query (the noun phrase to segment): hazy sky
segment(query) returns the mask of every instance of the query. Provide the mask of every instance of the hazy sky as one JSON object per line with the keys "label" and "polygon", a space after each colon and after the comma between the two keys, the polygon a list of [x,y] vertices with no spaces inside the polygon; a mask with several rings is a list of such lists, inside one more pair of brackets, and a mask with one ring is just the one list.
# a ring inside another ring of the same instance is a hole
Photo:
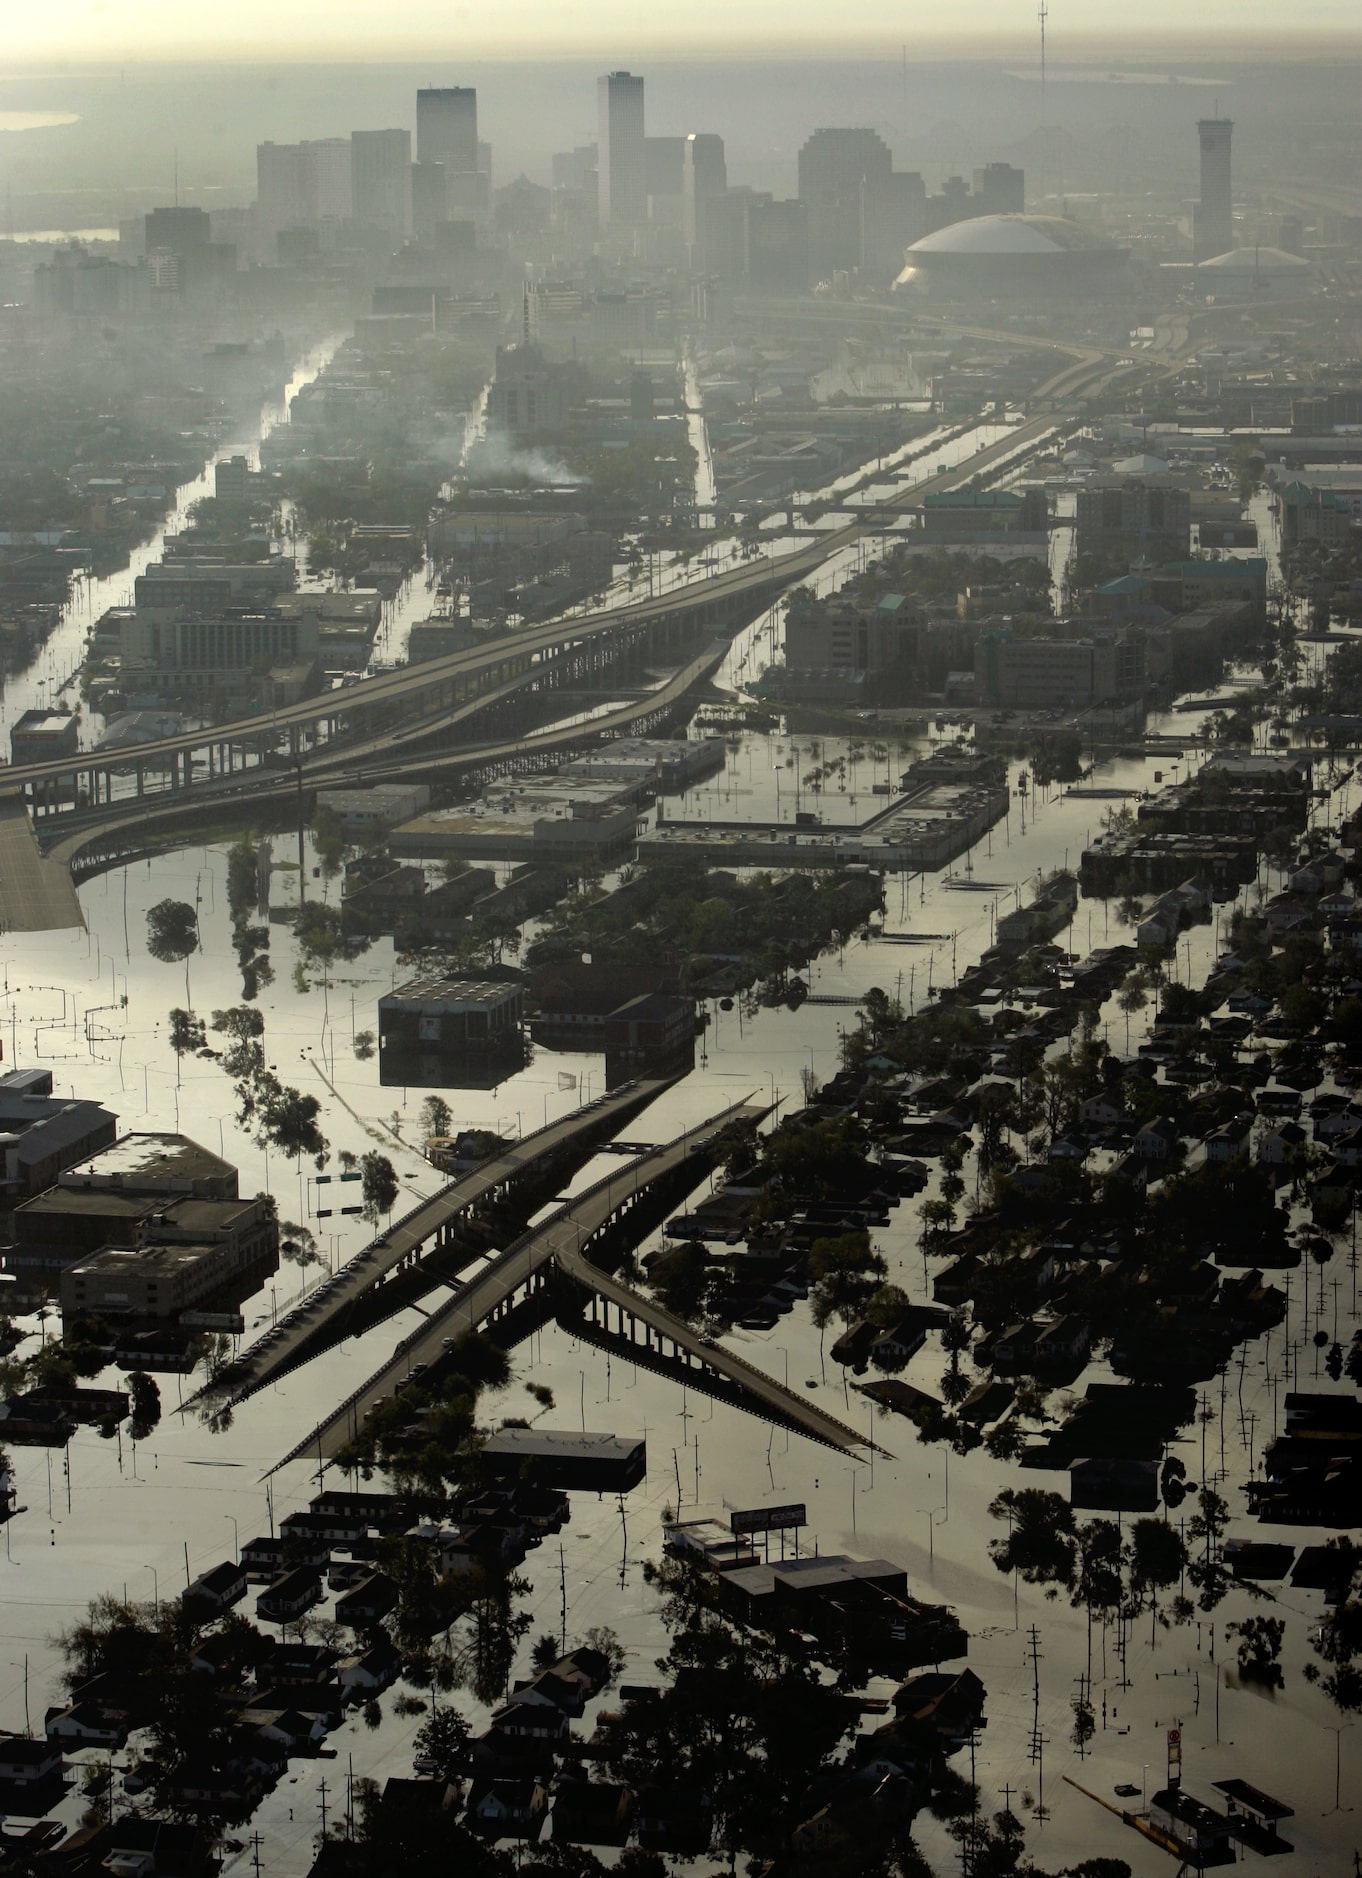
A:
{"label": "hazy sky", "polygon": [[[222,0],[208,6],[181,0],[50,0],[26,6],[7,0],[4,50],[8,60],[130,58],[188,53],[265,59],[299,55],[321,60],[367,55],[486,56],[574,52],[635,57],[649,50],[679,52],[693,58],[737,46],[787,52],[807,47],[862,49],[873,43],[1006,54],[1033,43],[1037,33],[1035,0],[965,0],[949,11],[933,0],[859,0],[851,13],[814,0],[687,0],[669,5],[628,0],[404,0],[392,7],[365,0]],[[1268,39],[1301,40],[1359,32],[1356,0],[1159,0],[1146,0],[1135,15],[1104,0],[1052,0],[1049,39],[1057,58],[1102,43],[1149,51],[1149,40],[1248,50]]]}

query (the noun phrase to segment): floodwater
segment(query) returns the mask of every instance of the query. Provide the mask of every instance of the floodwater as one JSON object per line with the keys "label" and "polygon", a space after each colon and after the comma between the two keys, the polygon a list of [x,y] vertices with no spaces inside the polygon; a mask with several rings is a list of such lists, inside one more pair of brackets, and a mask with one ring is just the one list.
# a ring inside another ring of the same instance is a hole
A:
{"label": "floodwater", "polygon": [[[663,1507],[724,1517],[729,1506],[802,1499],[809,1505],[808,1545],[901,1561],[916,1593],[954,1603],[971,1634],[970,1662],[989,1687],[988,1722],[976,1759],[987,1805],[1040,1787],[1026,1748],[1032,1721],[1026,1626],[1039,1626],[1046,1822],[1031,1829],[1035,1854],[1053,1862],[1102,1851],[1153,1873],[1161,1857],[1061,1778],[1067,1773],[1107,1798],[1115,1781],[1159,1778],[1165,1727],[1183,1725],[1189,1787],[1238,1773],[1294,1805],[1302,1871],[1335,1871],[1349,1843],[1346,1815],[1323,1816],[1332,1799],[1331,1710],[1299,1674],[1319,1596],[1284,1589],[1286,1690],[1273,1699],[1223,1684],[1218,1743],[1208,1625],[1131,1638],[1129,1689],[1121,1689],[1114,1655],[1093,1696],[1108,1717],[1083,1765],[1068,1742],[1076,1677],[1085,1665],[1085,1627],[1077,1614],[1022,1587],[1017,1596],[986,1560],[989,1500],[1016,1472],[978,1452],[963,1460],[920,1445],[906,1422],[875,1417],[823,1360],[805,1306],[768,1334],[732,1332],[746,1355],[874,1433],[887,1450],[870,1468],[786,1435],[546,1328],[515,1351],[516,1379],[492,1414],[540,1414],[523,1385],[549,1384],[558,1402],[549,1422],[647,1434],[649,1475],[623,1506],[578,1495],[563,1544],[571,1634],[608,1622],[625,1638],[633,1677],[647,1680],[662,1636],[639,1566],[657,1550]],[[207,1566],[268,1525],[264,1473],[419,1320],[413,1312],[337,1349],[244,1405],[223,1435],[174,1414],[178,1379],[162,1378],[165,1419],[135,1454],[82,1429],[63,1458],[17,1451],[21,1513],[8,1527],[0,1588],[11,1649],[0,1671],[0,1725],[23,1726],[23,1659],[35,1714],[56,1697],[52,1636],[99,1588],[168,1594]],[[287,1219],[310,1218],[327,1261],[349,1258],[367,1235],[355,1221],[316,1221],[312,1170],[266,1156],[234,1123],[230,1087],[214,1062],[171,1054],[165,1013],[186,996],[183,968],[156,964],[145,952],[145,908],[167,894],[198,901],[204,945],[189,961],[190,997],[201,1013],[237,1001],[220,847],[190,849],[86,884],[81,895],[90,933],[6,939],[2,1023],[8,1062],[51,1064],[59,1087],[108,1101],[126,1128],[177,1126],[239,1163],[245,1192],[269,1183]],[[889,880],[884,940],[851,942],[812,968],[815,996],[858,996],[875,983],[917,1005],[980,954],[997,913],[1027,894],[1037,871],[1073,859],[1108,804],[1048,792],[1022,805],[947,876]],[[276,984],[261,995],[270,1060],[282,1078],[322,1097],[332,1149],[382,1147],[398,1165],[406,1198],[438,1184],[414,1148],[422,1090],[379,1088],[376,1063],[355,1058],[353,1034],[375,1027],[375,1000],[400,972],[386,941],[301,996],[292,989],[290,934],[273,927]],[[797,1105],[803,1069],[829,1077],[853,1009],[810,1004],[797,1012],[715,1012],[694,1072],[629,1128],[630,1138],[664,1139],[748,1093]],[[1314,1301],[1293,1272],[1290,1329],[1252,1346],[1226,1400],[1210,1391],[1212,1456],[1222,1444],[1227,1496],[1238,1513],[1237,1486],[1274,1423],[1287,1344],[1307,1362]],[[493,1091],[445,1090],[458,1122],[527,1132],[603,1087],[601,1059],[537,1051],[529,1067]],[[744,735],[707,791],[724,809],[768,816],[795,768],[851,754],[838,740]],[[305,1767],[265,1803],[258,1820],[271,1870],[303,1872],[310,1856],[320,1771]],[[350,1723],[331,1743],[365,1775],[408,1771],[413,1722],[389,1714],[376,1734]],[[915,1299],[928,1296],[911,1202],[877,1235],[894,1277]],[[535,1632],[557,1623],[560,1560],[550,1545],[527,1563]],[[1070,941],[1076,950],[1125,936],[1111,907],[1082,903]],[[1179,968],[1201,977],[1229,911],[1187,935]],[[306,1462],[292,1464],[272,1483],[275,1518],[315,1491]],[[257,1323],[285,1305],[305,1280],[287,1263],[247,1312]],[[1100,786],[1150,788],[1153,761],[1104,765]],[[944,1363],[934,1337],[905,1375],[934,1389]],[[1218,1611],[1217,1656],[1229,1658],[1222,1626],[1250,1608],[1237,1591]],[[882,772],[868,742],[856,759],[857,792]],[[927,1816],[918,1823],[938,1870],[952,1868]],[[299,875],[279,872],[272,898],[287,903]],[[1124,1018],[1104,1012],[1112,1046],[1124,1047]],[[277,863],[295,851],[276,839]]]}
{"label": "floodwater", "polygon": [[[969,1661],[988,1688],[987,1720],[975,1761],[988,1809],[1010,1800],[1027,1821],[1031,1853],[1047,1867],[1098,1854],[1125,1858],[1139,1875],[1168,1870],[1160,1854],[1065,1779],[1109,1801],[1116,1782],[1162,1784],[1167,1728],[1182,1727],[1186,1786],[1211,1799],[1210,1780],[1241,1775],[1296,1808],[1286,1830],[1300,1875],[1344,1872],[1357,1828],[1333,1807],[1336,1751],[1344,1790],[1356,1792],[1362,1746],[1301,1673],[1320,1596],[1282,1587],[1273,1614],[1286,1618],[1285,1689],[1271,1697],[1238,1686],[1224,1625],[1258,1608],[1235,1590],[1209,1622],[1130,1636],[1128,1688],[1111,1651],[1093,1664],[1097,1736],[1083,1761],[1070,1743],[1071,1705],[1088,1646],[1081,1615],[999,1575],[988,1560],[989,1500],[1018,1474],[980,1451],[963,1459],[920,1444],[906,1421],[872,1414],[825,1359],[804,1305],[768,1333],[730,1332],[745,1355],[873,1434],[888,1452],[852,1461],[612,1358],[550,1325],[514,1351],[515,1378],[490,1415],[541,1415],[525,1384],[549,1385],[556,1399],[548,1423],[647,1435],[648,1478],[621,1504],[577,1494],[562,1548],[570,1636],[608,1623],[628,1647],[630,1680],[649,1680],[664,1637],[641,1561],[657,1555],[664,1509],[725,1518],[730,1507],[803,1499],[810,1512],[803,1545],[900,1561],[916,1595],[953,1603],[971,1634]],[[413,1311],[333,1351],[244,1404],[222,1434],[176,1412],[180,1381],[161,1378],[165,1415],[154,1435],[134,1451],[82,1428],[64,1457],[28,1448],[15,1451],[21,1512],[6,1528],[0,1583],[7,1649],[0,1658],[0,1726],[25,1726],[57,1698],[55,1636],[99,1590],[166,1596],[316,1491],[308,1462],[294,1462],[265,1487],[264,1474],[420,1320]],[[223,847],[194,847],[88,882],[80,891],[89,932],[4,937],[0,1026],[7,1065],[49,1064],[59,1089],[105,1100],[126,1129],[177,1127],[238,1163],[243,1191],[271,1188],[284,1218],[311,1223],[326,1263],[349,1259],[368,1235],[358,1221],[316,1218],[326,1199],[310,1168],[267,1156],[235,1122],[230,1085],[214,1061],[171,1053],[166,1012],[188,999],[202,1015],[239,1001],[227,914]],[[1030,895],[1037,873],[1076,859],[1112,802],[1052,790],[1033,793],[947,874],[888,880],[883,938],[849,940],[811,968],[814,996],[858,998],[876,984],[917,1007],[981,954],[998,913]],[[355,1056],[356,1033],[376,1029],[376,998],[403,973],[386,941],[300,993],[288,927],[271,927],[276,983],[261,994],[269,1059],[282,1079],[320,1097],[332,1152],[380,1147],[398,1166],[405,1203],[439,1184],[417,1150],[422,1089],[379,1087],[377,1062]],[[630,1138],[665,1139],[751,1093],[787,1109],[801,1101],[801,1072],[831,1076],[854,1008],[809,1002],[799,1011],[714,1011],[694,1071],[628,1128]],[[1314,1389],[1311,1332],[1321,1321],[1347,1339],[1357,1314],[1353,1274],[1342,1251],[1321,1277],[1291,1272],[1288,1325],[1247,1346],[1243,1369],[1206,1391],[1208,1462],[1245,1533],[1239,1487],[1275,1426],[1288,1375]],[[726,770],[691,792],[677,812],[787,818],[808,770],[845,756],[848,790],[825,784],[822,812],[857,821],[922,743],[868,730],[864,741],[747,733],[731,740]],[[319,1780],[344,1770],[378,1778],[408,1771],[416,1721],[392,1715],[390,1697],[377,1732],[351,1721],[331,1739],[340,1758],[330,1770],[300,1763],[256,1816],[267,1869],[290,1877],[307,1869],[318,1824]],[[529,1067],[491,1091],[444,1089],[457,1123],[528,1133],[604,1087],[600,1058],[536,1051]],[[159,965],[145,952],[146,908],[168,894],[197,904],[203,945],[184,967]],[[877,1236],[895,1280],[917,1301],[930,1296],[912,1201]],[[533,1634],[558,1625],[560,1556],[552,1543],[527,1561]],[[323,891],[310,850],[276,838],[273,903]],[[1105,763],[1092,784],[1135,793],[1180,770],[1168,756]],[[1185,936],[1175,969],[1199,982],[1225,934],[1229,907]],[[1068,941],[1074,950],[1129,937],[1111,904],[1082,902]],[[246,1310],[257,1328],[315,1278],[287,1263]],[[770,618],[739,634],[720,680],[729,684],[770,652]],[[917,1828],[935,1870],[954,1871],[956,1854],[926,1813]],[[934,1336],[905,1378],[935,1392],[945,1361]],[[1033,1719],[1027,1630],[1036,1625],[1041,1697]],[[1112,1047],[1126,1048],[1125,1019],[1109,1005],[1101,1019]],[[1190,1430],[1178,1447],[1194,1478],[1202,1468],[1199,1437]],[[1183,715],[1150,726],[1190,736],[1197,723]],[[616,1161],[602,1156],[571,1184],[579,1188]],[[1044,1739],[1042,1764],[1028,1758],[1034,1718]],[[825,580],[843,579],[857,551],[849,549]],[[1063,1489],[1062,1477],[1036,1473],[1025,1484]],[[1348,813],[1350,784],[1326,809]],[[1033,1822],[1043,1783],[1047,1820]],[[1151,1013],[1131,1024],[1132,1049]]]}

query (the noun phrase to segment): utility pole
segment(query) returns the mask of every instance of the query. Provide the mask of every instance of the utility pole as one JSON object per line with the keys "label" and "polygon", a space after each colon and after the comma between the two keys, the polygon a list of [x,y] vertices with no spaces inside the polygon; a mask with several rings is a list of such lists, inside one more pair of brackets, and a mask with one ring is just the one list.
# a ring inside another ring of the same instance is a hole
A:
{"label": "utility pole", "polygon": [[1045,0],[1040,0],[1039,14],[1041,63],[1041,117],[1044,124],[1046,107],[1046,26],[1048,18],[1048,7]]}
{"label": "utility pole", "polygon": [[1039,1630],[1033,1623],[1028,1632],[1028,1658],[1033,1669],[1033,1724],[1030,1737],[1029,1750],[1030,1758],[1034,1763],[1040,1760],[1043,1746],[1039,1719],[1040,1686],[1039,1681],[1039,1663],[1042,1657],[1039,1647]]}
{"label": "utility pole", "polygon": [[323,1841],[327,1835],[327,1784],[323,1776],[319,1784],[320,1801],[319,1808],[321,1820],[321,1829]]}

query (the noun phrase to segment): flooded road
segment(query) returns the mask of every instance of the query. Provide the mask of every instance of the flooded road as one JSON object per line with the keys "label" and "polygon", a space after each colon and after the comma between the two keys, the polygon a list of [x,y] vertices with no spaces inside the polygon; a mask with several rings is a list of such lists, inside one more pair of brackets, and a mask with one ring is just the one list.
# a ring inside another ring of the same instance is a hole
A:
{"label": "flooded road", "polygon": [[[0,748],[8,753],[10,728],[27,709],[79,705],[77,683],[90,630],[108,608],[132,604],[135,580],[151,563],[161,558],[166,538],[184,528],[193,504],[214,493],[214,464],[232,455],[245,454],[252,468],[258,468],[259,441],[287,418],[288,409],[297,393],[321,373],[340,346],[339,338],[332,338],[309,350],[293,368],[281,398],[262,405],[258,420],[213,448],[201,474],[180,486],[166,518],[146,543],[134,550],[126,567],[105,577],[74,575],[71,594],[55,629],[28,668],[0,679]],[[92,748],[105,726],[102,715],[82,710],[81,748]]]}

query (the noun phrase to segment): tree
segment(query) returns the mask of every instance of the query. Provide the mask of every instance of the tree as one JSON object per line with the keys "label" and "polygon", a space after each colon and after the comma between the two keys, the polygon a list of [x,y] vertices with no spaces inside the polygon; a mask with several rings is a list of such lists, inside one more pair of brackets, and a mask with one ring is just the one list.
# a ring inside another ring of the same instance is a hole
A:
{"label": "tree", "polygon": [[1069,1586],[1073,1582],[1076,1550],[1073,1514],[1069,1503],[1058,1494],[1041,1489],[1008,1489],[998,1494],[988,1509],[992,1518],[1009,1520],[1009,1534],[989,1541],[989,1553],[1000,1572],[1018,1571],[1026,1583]]}
{"label": "tree", "polygon": [[147,946],[152,957],[163,963],[185,962],[186,1000],[190,1004],[188,959],[199,943],[198,917],[194,907],[185,902],[166,898],[149,909],[146,916],[148,933]]}
{"label": "tree", "polygon": [[552,1667],[559,1661],[561,1653],[559,1636],[555,1633],[545,1632],[536,1639],[531,1652],[531,1664],[538,1673]]}
{"label": "tree", "polygon": [[161,1419],[161,1400],[159,1388],[154,1378],[141,1370],[128,1373],[131,1412],[127,1426],[130,1439],[144,1442],[155,1429]]}
{"label": "tree", "polygon": [[361,1191],[365,1218],[373,1222],[382,1214],[390,1213],[399,1196],[399,1186],[395,1168],[389,1159],[376,1151],[369,1151],[360,1158],[360,1169],[362,1180]]}
{"label": "tree", "polygon": [[261,1139],[297,1161],[304,1152],[315,1159],[326,1154],[327,1143],[317,1124],[320,1108],[319,1100],[294,1088],[282,1086],[268,1072],[255,1096],[255,1107],[259,1118]]}
{"label": "tree", "polygon": [[450,1107],[440,1096],[433,1094],[426,1097],[420,1108],[420,1126],[427,1137],[447,1137],[452,1131],[453,1116]]}
{"label": "tree", "polygon": [[1285,1628],[1284,1620],[1261,1615],[1245,1619],[1228,1627],[1239,1636],[1237,1655],[1241,1675],[1244,1679],[1257,1682],[1267,1687],[1278,1688],[1283,1687],[1283,1674],[1279,1660]]}
{"label": "tree", "polygon": [[169,1014],[171,1048],[179,1057],[205,1047],[206,1029],[204,1022],[191,1011],[176,1007]]}
{"label": "tree", "polygon": [[468,1747],[471,1736],[470,1724],[462,1712],[451,1706],[439,1706],[413,1737],[414,1757],[431,1761],[437,1776],[451,1783],[459,1781],[467,1770]]}

